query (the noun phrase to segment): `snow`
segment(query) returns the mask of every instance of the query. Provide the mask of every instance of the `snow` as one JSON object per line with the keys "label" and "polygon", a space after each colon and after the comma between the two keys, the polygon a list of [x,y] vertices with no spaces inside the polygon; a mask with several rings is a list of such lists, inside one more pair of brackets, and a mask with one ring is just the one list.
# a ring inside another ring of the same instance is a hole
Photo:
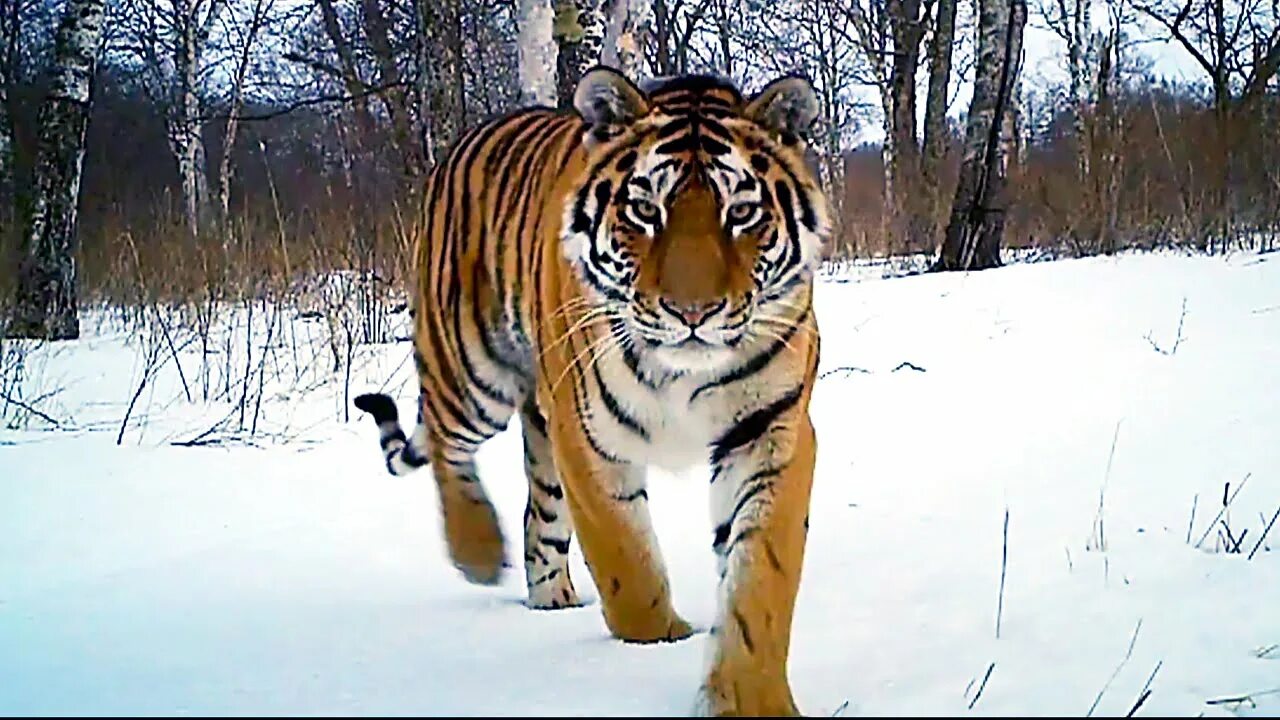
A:
{"label": "snow", "polygon": [[[1276,528],[1250,561],[1247,557],[1280,500],[1280,255],[1135,255],[1021,264],[982,273],[880,278],[880,266],[861,264],[823,277],[817,296],[824,373],[812,400],[820,447],[808,547],[794,630],[789,676],[802,711],[813,714],[1084,715],[1127,713],[1158,666],[1140,715],[1280,714],[1280,533]],[[250,359],[277,371],[243,384],[246,317],[223,316],[225,368],[240,378],[224,396],[187,402],[172,362],[144,389],[118,447],[119,421],[142,376],[146,343],[131,339],[109,312],[89,316],[86,339],[32,352],[26,382],[59,391],[42,407],[63,426],[55,431],[37,419],[0,433],[0,714],[685,714],[699,682],[706,634],[671,645],[629,646],[610,639],[575,543],[572,568],[586,608],[538,612],[526,609],[518,543],[525,491],[517,424],[482,449],[479,466],[503,519],[512,569],[496,588],[468,586],[446,562],[430,475],[386,476],[372,422],[345,413],[344,373],[334,374],[316,320],[284,318],[267,354],[260,334]],[[715,579],[704,472],[653,475],[650,496],[679,611],[703,631],[713,620]],[[389,387],[410,408],[408,344],[356,347],[350,391]],[[1243,552],[1226,553],[1217,529],[1197,541],[1247,475],[1225,519]],[[236,419],[241,394],[261,417],[252,438]],[[177,344],[191,385],[201,356],[195,344]],[[1000,634],[996,636],[1006,509],[1008,534]],[[205,446],[181,446],[230,414]],[[1244,695],[1252,701],[1212,704],[1205,701]]]}

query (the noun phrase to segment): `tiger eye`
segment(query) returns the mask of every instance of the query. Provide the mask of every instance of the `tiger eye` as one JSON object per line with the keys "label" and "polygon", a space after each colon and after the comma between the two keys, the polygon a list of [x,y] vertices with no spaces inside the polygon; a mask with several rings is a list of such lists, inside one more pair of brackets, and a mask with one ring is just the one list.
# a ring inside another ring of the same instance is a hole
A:
{"label": "tiger eye", "polygon": [[657,206],[653,203],[643,199],[639,199],[632,202],[632,210],[640,220],[652,224],[657,224],[661,218],[661,214]]}
{"label": "tiger eye", "polygon": [[728,210],[727,217],[730,222],[739,223],[749,220],[755,213],[757,206],[755,203],[747,202],[732,205]]}

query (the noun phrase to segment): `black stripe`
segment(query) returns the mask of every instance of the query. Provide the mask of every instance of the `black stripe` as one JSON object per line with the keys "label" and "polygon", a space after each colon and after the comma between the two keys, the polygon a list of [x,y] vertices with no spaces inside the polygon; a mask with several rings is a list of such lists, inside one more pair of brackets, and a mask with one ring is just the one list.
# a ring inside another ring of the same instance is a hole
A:
{"label": "black stripe", "polygon": [[380,440],[380,446],[385,451],[392,442],[398,441],[403,443],[407,443],[407,439],[405,434],[401,428],[398,426],[390,432],[383,434]]}
{"label": "black stripe", "polygon": [[690,403],[703,392],[744,379],[758,372],[768,365],[787,345],[790,340],[808,318],[809,312],[807,308],[804,313],[791,325],[781,337],[773,342],[769,347],[746,362],[727,373],[697,388],[690,396]]}
{"label": "black stripe", "polygon": [[782,414],[794,406],[799,400],[804,389],[803,384],[796,387],[772,403],[745,416],[713,443],[711,458],[712,464],[718,464],[730,453],[753,442],[766,432],[771,424]]}
{"label": "black stripe", "polygon": [[554,499],[559,500],[564,498],[563,487],[559,484],[553,484],[547,483],[535,477],[531,479],[533,484],[541,491],[545,494]]}
{"label": "black stripe", "polygon": [[532,398],[528,398],[521,409],[522,413],[522,420],[539,434],[545,437],[547,436],[547,423],[545,418],[536,406]]}
{"label": "black stripe", "polygon": [[773,478],[779,475],[780,471],[773,468],[757,472],[742,482],[740,487],[746,487],[746,490],[742,492],[730,516],[716,528],[713,547],[722,547],[726,541],[738,515],[750,500],[757,495],[773,486]]}
{"label": "black stripe", "polygon": [[674,155],[690,151],[694,149],[695,138],[691,135],[686,135],[660,144],[655,149],[656,153],[663,154]]}
{"label": "black stripe", "polygon": [[558,515],[554,511],[548,510],[544,508],[536,502],[530,501],[530,505],[534,510],[540,521],[546,523],[553,523],[558,519]]}
{"label": "black stripe", "polygon": [[592,368],[594,377],[602,399],[605,406],[608,411],[618,423],[640,437],[647,442],[650,438],[649,432],[640,422],[620,406],[615,395],[610,391],[601,377],[599,371],[598,364],[593,363]]}
{"label": "black stripe", "polygon": [[539,536],[539,541],[541,544],[552,548],[561,554],[566,554],[569,552],[570,540],[566,539],[562,540],[555,538]]}
{"label": "black stripe", "polygon": [[794,240],[798,239],[799,232],[795,214],[795,209],[792,204],[792,194],[790,189],[781,179],[775,182],[775,190],[779,204],[782,210],[788,234]]}
{"label": "black stripe", "polygon": [[418,453],[417,449],[411,444],[406,444],[401,450],[401,460],[407,465],[413,468],[417,468],[427,464],[430,461],[426,457]]}
{"label": "black stripe", "polygon": [[781,167],[791,182],[797,189],[797,200],[801,207],[801,221],[811,232],[816,231],[816,215],[807,195],[803,190],[803,184],[797,174],[783,158],[766,147],[762,150]]}
{"label": "black stripe", "polygon": [[[472,274],[473,292],[473,322],[476,328],[484,355],[494,364],[506,372],[514,376],[519,376],[522,370],[502,356],[495,348],[489,335],[489,327],[492,323],[483,316],[480,300],[480,290],[488,285],[483,280],[480,263],[476,263]],[[506,393],[496,387],[489,385],[482,388],[486,393],[507,405],[514,405],[515,401]],[[500,295],[504,288],[501,278],[497,278],[492,289],[495,295]],[[498,267],[503,264],[499,258]]]}
{"label": "black stripe", "polygon": [[642,488],[634,492],[626,495],[619,495],[615,496],[616,499],[623,502],[633,502],[640,499],[648,500],[647,489]]}

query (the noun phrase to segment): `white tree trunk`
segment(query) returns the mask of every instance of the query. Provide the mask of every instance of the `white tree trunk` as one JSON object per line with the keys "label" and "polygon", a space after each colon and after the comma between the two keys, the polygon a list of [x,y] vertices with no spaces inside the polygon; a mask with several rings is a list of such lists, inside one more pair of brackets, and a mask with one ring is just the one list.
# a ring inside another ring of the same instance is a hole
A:
{"label": "white tree trunk", "polygon": [[184,216],[189,230],[193,235],[199,231],[207,202],[207,181],[205,173],[205,149],[201,131],[200,102],[198,94],[198,76],[201,45],[193,11],[187,7],[187,0],[175,0],[175,17],[181,22],[175,50],[175,57],[177,106],[171,114],[169,131],[171,143],[178,166],[182,191]]}
{"label": "white tree trunk", "polygon": [[971,270],[998,266],[1000,262],[1000,245],[1004,224],[1004,188],[1005,182],[1002,133],[1005,118],[1017,91],[1022,55],[1022,36],[1026,18],[1026,0],[980,0],[978,53],[973,94],[967,121],[963,160],[948,228],[937,266],[940,270]]}
{"label": "white tree trunk", "polygon": [[39,149],[33,177],[33,193],[30,220],[24,235],[24,253],[19,271],[18,293],[13,316],[5,330],[7,336],[66,339],[78,337],[75,254],[75,232],[85,134],[91,102],[90,88],[101,44],[104,0],[69,0],[55,40],[54,71],[49,93],[39,113]]}
{"label": "white tree trunk", "polygon": [[255,42],[260,31],[275,0],[255,0],[253,11],[248,21],[233,78],[232,95],[223,137],[222,154],[217,175],[217,187],[218,205],[223,221],[228,217],[233,152],[238,132],[240,115],[242,110],[244,85]]}
{"label": "white tree trunk", "polygon": [[640,0],[605,0],[604,7],[606,18],[606,27],[601,62],[619,70],[629,78],[636,80],[639,73],[642,57],[637,28],[640,24],[644,3]]}
{"label": "white tree trunk", "polygon": [[519,0],[518,41],[521,99],[524,105],[556,106],[556,58],[557,52],[553,34],[554,11],[550,0]]}
{"label": "white tree trunk", "polygon": [[1090,93],[1088,78],[1090,23],[1091,0],[1071,0],[1071,15],[1067,40],[1068,49],[1069,99],[1071,106],[1073,134],[1076,142],[1077,166],[1078,177],[1082,179],[1088,175],[1090,151],[1086,123]]}

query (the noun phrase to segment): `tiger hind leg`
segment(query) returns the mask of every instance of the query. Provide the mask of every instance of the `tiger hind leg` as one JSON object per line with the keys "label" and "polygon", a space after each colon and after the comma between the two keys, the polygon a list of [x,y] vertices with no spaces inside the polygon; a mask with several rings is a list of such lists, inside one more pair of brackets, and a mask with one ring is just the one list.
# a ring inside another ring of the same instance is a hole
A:
{"label": "tiger hind leg", "polygon": [[525,469],[529,485],[529,496],[524,519],[524,557],[529,606],[536,609],[556,609],[581,605],[569,574],[568,552],[572,535],[572,527],[562,485],[556,470],[547,433],[546,421],[531,397],[521,409],[521,422],[524,446]]}
{"label": "tiger hind leg", "polygon": [[451,561],[470,583],[484,585],[498,584],[505,566],[505,544],[497,513],[480,482],[474,463],[474,451],[469,452],[456,448],[452,449],[436,445],[439,449],[432,453],[432,463],[438,488],[446,540]]}
{"label": "tiger hind leg", "polygon": [[478,443],[446,438],[441,433],[429,431],[428,425],[420,422],[412,437],[407,437],[399,423],[394,401],[386,395],[370,394],[356,398],[355,403],[358,408],[372,415],[379,428],[387,469],[392,475],[403,475],[429,463],[436,481],[449,556],[453,564],[469,582],[484,585],[498,584],[505,566],[505,545],[497,514],[481,483],[473,460]]}

